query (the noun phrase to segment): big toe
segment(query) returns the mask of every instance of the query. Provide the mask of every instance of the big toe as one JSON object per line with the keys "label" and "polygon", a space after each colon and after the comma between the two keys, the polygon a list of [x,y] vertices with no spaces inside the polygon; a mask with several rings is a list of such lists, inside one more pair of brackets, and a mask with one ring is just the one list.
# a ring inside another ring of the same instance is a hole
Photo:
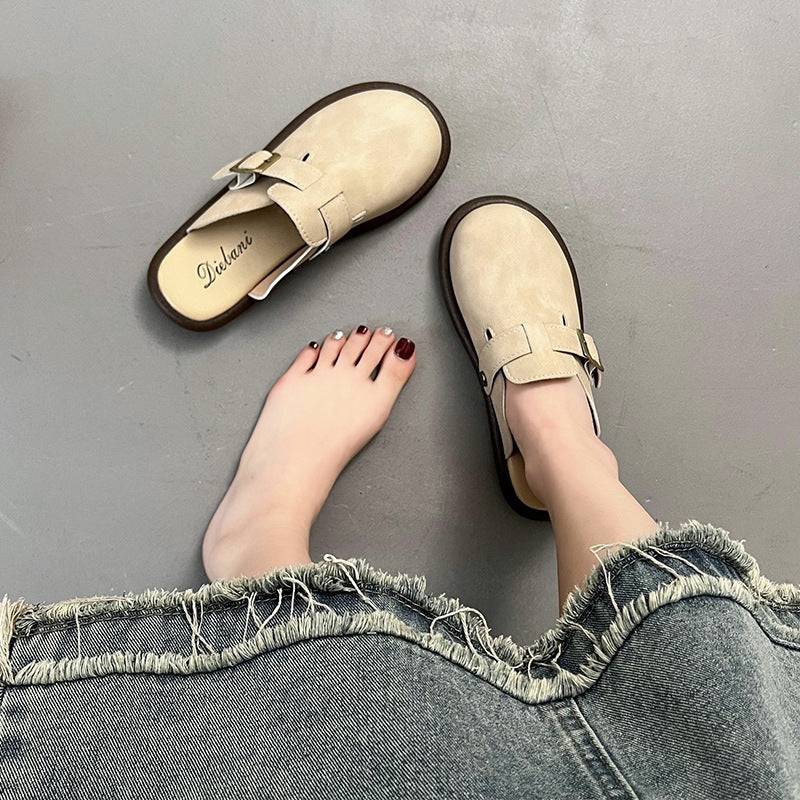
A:
{"label": "big toe", "polygon": [[417,359],[416,346],[412,340],[403,337],[397,340],[394,346],[386,352],[380,364],[378,375],[375,380],[377,384],[397,396],[409,379],[415,368]]}

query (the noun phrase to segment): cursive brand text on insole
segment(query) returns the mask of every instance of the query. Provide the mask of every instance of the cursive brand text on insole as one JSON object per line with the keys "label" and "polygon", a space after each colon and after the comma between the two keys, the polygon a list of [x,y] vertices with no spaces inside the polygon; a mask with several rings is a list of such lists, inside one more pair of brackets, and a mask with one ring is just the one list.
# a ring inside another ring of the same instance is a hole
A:
{"label": "cursive brand text on insole", "polygon": [[219,245],[220,258],[202,262],[197,265],[197,274],[203,283],[203,288],[207,290],[213,283],[219,277],[253,244],[254,240],[245,229],[240,240],[234,247],[226,249],[223,245]]}

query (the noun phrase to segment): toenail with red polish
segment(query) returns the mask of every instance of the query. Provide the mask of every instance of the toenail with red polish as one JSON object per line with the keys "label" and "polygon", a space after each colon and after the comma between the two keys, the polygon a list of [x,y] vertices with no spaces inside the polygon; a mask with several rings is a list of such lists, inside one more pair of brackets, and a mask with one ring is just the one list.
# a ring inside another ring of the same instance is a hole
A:
{"label": "toenail with red polish", "polygon": [[396,355],[404,360],[410,359],[415,350],[415,343],[411,340],[404,338],[400,338],[397,342],[394,349]]}
{"label": "toenail with red polish", "polygon": [[364,334],[368,332],[368,327],[364,325],[359,325],[356,330],[356,333],[360,334]]}
{"label": "toenail with red polish", "polygon": [[319,344],[315,341],[311,341],[308,345],[311,349],[315,349],[315,350],[319,348]]}

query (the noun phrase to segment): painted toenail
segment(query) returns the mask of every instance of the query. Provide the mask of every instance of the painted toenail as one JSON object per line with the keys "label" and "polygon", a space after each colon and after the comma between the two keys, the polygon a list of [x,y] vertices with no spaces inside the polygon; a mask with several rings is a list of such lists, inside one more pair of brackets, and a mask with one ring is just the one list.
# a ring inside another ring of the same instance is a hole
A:
{"label": "painted toenail", "polygon": [[338,341],[342,339],[344,336],[344,332],[341,330],[337,330],[333,333],[332,338],[334,341]]}
{"label": "painted toenail", "polygon": [[382,328],[382,333],[387,336],[390,336],[393,332],[392,328],[387,326]]}
{"label": "painted toenail", "polygon": [[364,334],[368,332],[368,327],[364,325],[359,325],[356,330],[356,333],[360,334]]}
{"label": "painted toenail", "polygon": [[319,346],[318,342],[312,340],[312,341],[309,342],[308,347],[315,350],[319,348]]}
{"label": "painted toenail", "polygon": [[404,360],[410,359],[415,350],[415,343],[411,340],[404,338],[402,338],[397,341],[394,350],[397,356]]}

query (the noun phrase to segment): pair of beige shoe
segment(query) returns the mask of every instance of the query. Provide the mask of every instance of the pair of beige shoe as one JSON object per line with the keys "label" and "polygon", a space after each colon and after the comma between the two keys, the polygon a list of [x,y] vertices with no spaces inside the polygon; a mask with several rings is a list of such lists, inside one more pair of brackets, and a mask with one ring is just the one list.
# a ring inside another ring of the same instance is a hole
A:
{"label": "pair of beige shoe", "polygon": [[[450,136],[442,115],[429,99],[411,88],[391,83],[363,83],[338,91],[309,107],[260,150],[223,167],[213,178],[227,181],[225,187],[180,227],[155,254],[148,271],[148,286],[157,304],[173,321],[193,330],[211,330],[229,322],[249,306],[266,298],[281,279],[346,236],[364,232],[392,219],[419,201],[441,177],[450,153]],[[516,198],[492,196],[473,199],[456,210],[445,225],[440,245],[440,268],[446,301],[457,330],[476,367],[487,404],[499,477],[506,499],[519,512],[530,517],[546,517],[546,510],[527,485],[523,460],[510,433],[505,414],[505,382],[522,383],[576,375],[583,386],[599,434],[591,386],[599,386],[602,365],[593,339],[584,332],[579,286],[570,254],[552,223],[538,210]]]}

